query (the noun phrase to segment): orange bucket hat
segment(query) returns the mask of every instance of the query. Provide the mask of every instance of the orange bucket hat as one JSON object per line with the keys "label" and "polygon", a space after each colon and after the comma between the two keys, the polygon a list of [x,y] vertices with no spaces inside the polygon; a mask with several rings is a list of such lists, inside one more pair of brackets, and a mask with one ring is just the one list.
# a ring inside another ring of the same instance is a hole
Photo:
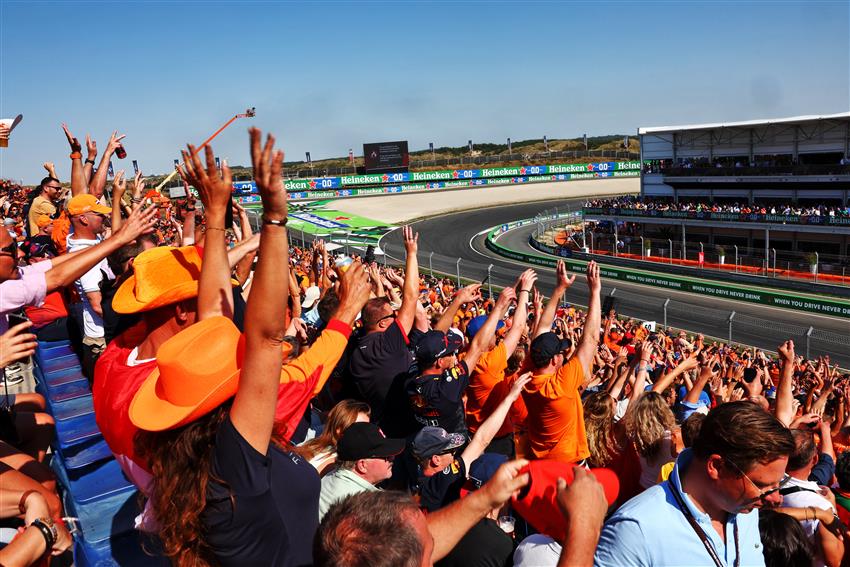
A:
{"label": "orange bucket hat", "polygon": [[137,256],[133,264],[134,274],[123,282],[115,294],[112,305],[116,313],[127,314],[147,311],[196,297],[198,293],[198,285],[201,269],[201,258],[195,246],[184,247],[159,247],[150,249]]}
{"label": "orange bucket hat", "polygon": [[[176,428],[200,418],[224,403],[236,394],[238,386],[245,346],[243,337],[230,319],[222,316],[217,316],[199,322],[178,333],[161,345],[157,354],[157,367],[145,380],[132,400],[129,410],[129,416],[132,423],[142,430],[151,431],[161,431]],[[284,344],[284,358],[292,347]]]}

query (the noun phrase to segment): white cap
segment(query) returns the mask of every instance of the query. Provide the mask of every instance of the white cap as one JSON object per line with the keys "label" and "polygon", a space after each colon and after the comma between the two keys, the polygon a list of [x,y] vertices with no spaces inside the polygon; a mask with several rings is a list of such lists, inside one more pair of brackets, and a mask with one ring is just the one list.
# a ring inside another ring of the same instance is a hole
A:
{"label": "white cap", "polygon": [[307,289],[305,293],[305,297],[302,303],[302,308],[308,309],[312,307],[320,297],[321,293],[320,289],[316,286],[312,286]]}

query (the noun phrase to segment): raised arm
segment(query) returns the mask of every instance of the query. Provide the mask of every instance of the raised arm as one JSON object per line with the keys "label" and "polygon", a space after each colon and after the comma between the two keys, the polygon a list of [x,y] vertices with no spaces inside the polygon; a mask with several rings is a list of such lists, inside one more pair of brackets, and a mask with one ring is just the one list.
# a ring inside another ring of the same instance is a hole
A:
{"label": "raised arm", "polygon": [[[562,260],[559,260],[556,267],[557,283],[555,288],[540,317],[536,327],[534,338],[550,330],[554,319],[557,308],[566,290],[572,285],[575,280],[575,275],[569,276],[567,274],[566,266]],[[590,263],[587,270],[590,271]]]}
{"label": "raised arm", "polygon": [[114,177],[112,185],[112,202],[111,225],[112,230],[114,231],[119,229],[123,220],[121,210],[122,199],[126,188],[126,182],[123,178],[124,174],[124,170],[119,170]]}
{"label": "raised arm", "polygon": [[588,309],[582,336],[575,355],[581,364],[586,375],[590,373],[593,360],[598,346],[601,322],[601,305],[600,301],[601,283],[598,264],[592,260],[587,266],[586,276],[589,292]]}
{"label": "raised arm", "polygon": [[116,130],[111,136],[100,162],[99,166],[88,187],[88,191],[100,200],[104,189],[108,172],[108,167],[112,156],[125,135],[119,135]]}
{"label": "raised arm", "polygon": [[188,183],[196,188],[206,211],[207,231],[202,268],[199,282],[198,301],[198,319],[202,320],[221,315],[232,319],[233,313],[233,295],[231,290],[230,269],[227,253],[225,220],[231,197],[232,187],[231,175],[227,162],[223,163],[220,174],[215,163],[215,158],[211,145],[206,145],[205,152],[207,166],[205,170],[201,163],[194,146],[188,145],[188,151],[182,151],[183,165],[178,167],[179,174]]}
{"label": "raised arm", "polygon": [[517,378],[507,395],[481,425],[461,455],[467,472],[474,461],[478,459],[484,452],[501,427],[513,404],[521,394],[524,387],[531,379],[531,373],[527,372]]}
{"label": "raised arm", "polygon": [[96,142],[88,133],[86,136],[86,147],[87,153],[86,160],[83,166],[83,174],[85,182],[85,185],[87,188],[92,176],[92,172],[97,154],[97,149]]}
{"label": "raised arm", "polygon": [[471,302],[481,298],[480,292],[481,284],[472,284],[457,291],[453,300],[446,308],[434,328],[436,330],[444,332],[448,331],[458,310],[462,304]]}
{"label": "raised arm", "polygon": [[505,336],[503,343],[506,351],[506,358],[510,358],[513,354],[519,342],[526,330],[528,317],[528,303],[531,297],[531,293],[537,278],[536,272],[532,269],[527,269],[520,276],[517,281],[516,287],[517,305],[513,315],[513,322],[511,328]]}
{"label": "raised arm", "polygon": [[81,150],[81,146],[79,142],[71,133],[64,122],[62,127],[71,149],[71,192],[72,196],[87,192],[87,185],[82,161]]}
{"label": "raised arm", "polygon": [[287,200],[281,172],[284,155],[282,151],[273,151],[274,137],[269,134],[265,146],[261,149],[261,132],[253,127],[250,131],[253,171],[264,209],[259,258],[245,314],[245,354],[239,386],[230,414],[233,425],[250,445],[261,454],[267,454],[273,428],[276,402],[283,356],[282,345],[285,331],[287,290],[289,283],[288,237],[285,225],[287,218]]}
{"label": "raised arm", "polygon": [[793,381],[795,358],[794,342],[790,339],[778,346],[777,350],[782,362],[779,380],[777,387],[776,398],[776,409],[775,411],[777,419],[785,425],[789,427],[794,418],[793,399]]}
{"label": "raised arm", "polygon": [[684,372],[692,370],[698,367],[699,363],[696,356],[690,355],[692,356],[685,357],[673,370],[667,373],[654,384],[652,390],[653,392],[662,393],[667,387],[673,383],[676,378]]}
{"label": "raised arm", "polygon": [[405,333],[409,333],[412,328],[415,316],[416,303],[418,300],[418,295],[419,279],[417,253],[418,249],[418,234],[413,232],[412,228],[405,225],[402,229],[402,233],[406,254],[405,278],[404,281],[402,303],[397,315],[397,322],[401,326]]}
{"label": "raised arm", "polygon": [[464,362],[471,371],[476,365],[478,360],[487,348],[493,335],[496,331],[498,321],[502,319],[511,303],[516,299],[515,290],[511,287],[507,287],[502,290],[493,309],[482,326],[476,334],[471,343],[464,358]]}

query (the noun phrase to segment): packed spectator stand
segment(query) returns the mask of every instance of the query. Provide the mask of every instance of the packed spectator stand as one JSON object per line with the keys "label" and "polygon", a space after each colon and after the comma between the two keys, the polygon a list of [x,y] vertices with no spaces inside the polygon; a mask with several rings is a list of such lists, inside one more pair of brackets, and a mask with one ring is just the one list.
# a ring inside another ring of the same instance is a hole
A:
{"label": "packed spectator stand", "polygon": [[683,200],[676,202],[668,198],[629,196],[622,196],[617,198],[603,199],[592,199],[585,202],[585,208],[619,209],[629,211],[645,211],[649,214],[654,211],[663,212],[730,213],[742,215],[771,215],[805,217],[827,217],[850,218],[850,206],[826,205],[821,204],[808,206],[795,203],[791,204],[761,204],[712,202]]}
{"label": "packed spectator stand", "polygon": [[52,172],[33,190],[4,182],[0,190],[6,230],[0,232],[0,361],[7,390],[35,377],[35,392],[8,394],[3,404],[0,504],[4,525],[0,565],[32,565],[46,557],[82,565],[372,565],[842,565],[850,505],[850,378],[827,358],[803,359],[788,340],[772,354],[671,329],[650,330],[640,322],[601,310],[599,267],[588,265],[586,311],[561,302],[574,279],[560,263],[554,290],[538,289],[535,270],[527,269],[495,297],[484,297],[480,283],[458,288],[450,279],[421,276],[417,262],[418,236],[409,226],[400,231],[406,254],[404,267],[379,267],[368,254],[334,257],[320,239],[298,248],[287,239],[287,202],[275,140],[252,128],[249,147],[264,213],[259,233],[254,235],[246,213],[233,202],[229,167],[216,168],[212,147],[186,148],[179,174],[200,196],[175,202],[145,189],[141,173],[127,184],[120,171],[106,192],[108,162],[123,140],[114,133],[96,170],[97,145],[89,139],[83,147],[66,127],[73,169],[69,191]]}

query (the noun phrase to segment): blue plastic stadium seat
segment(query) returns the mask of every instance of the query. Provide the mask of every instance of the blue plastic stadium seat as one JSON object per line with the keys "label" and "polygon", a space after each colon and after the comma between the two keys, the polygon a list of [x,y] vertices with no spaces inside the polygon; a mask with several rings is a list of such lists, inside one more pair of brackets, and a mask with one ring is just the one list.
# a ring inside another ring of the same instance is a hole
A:
{"label": "blue plastic stadium seat", "polygon": [[57,420],[55,424],[57,442],[60,451],[65,451],[73,446],[94,438],[101,435],[95,421],[95,417],[94,412],[77,417],[61,421]]}
{"label": "blue plastic stadium seat", "polygon": [[63,421],[84,415],[94,413],[92,396],[89,395],[51,404],[50,409],[51,414],[56,421]]}
{"label": "blue plastic stadium seat", "polygon": [[113,458],[113,455],[106,442],[102,437],[95,437],[83,443],[78,444],[63,451],[61,457],[65,467],[69,471],[73,471],[84,468],[103,461]]}
{"label": "blue plastic stadium seat", "polygon": [[60,385],[79,380],[86,380],[85,376],[83,375],[79,366],[73,366],[71,367],[65,368],[48,372],[42,374],[40,379],[43,380],[48,387]]}
{"label": "blue plastic stadium seat", "polygon": [[45,383],[47,395],[46,396],[51,405],[62,402],[86,396],[91,394],[91,390],[87,380],[84,378],[54,386],[50,386],[49,381]]}
{"label": "blue plastic stadium seat", "polygon": [[46,375],[59,370],[74,367],[79,367],[80,365],[78,357],[74,354],[44,360],[40,365],[42,372]]}
{"label": "blue plastic stadium seat", "polygon": [[64,344],[45,348],[39,346],[36,351],[36,359],[37,363],[41,364],[46,361],[56,358],[58,358],[75,354],[70,344]]}

